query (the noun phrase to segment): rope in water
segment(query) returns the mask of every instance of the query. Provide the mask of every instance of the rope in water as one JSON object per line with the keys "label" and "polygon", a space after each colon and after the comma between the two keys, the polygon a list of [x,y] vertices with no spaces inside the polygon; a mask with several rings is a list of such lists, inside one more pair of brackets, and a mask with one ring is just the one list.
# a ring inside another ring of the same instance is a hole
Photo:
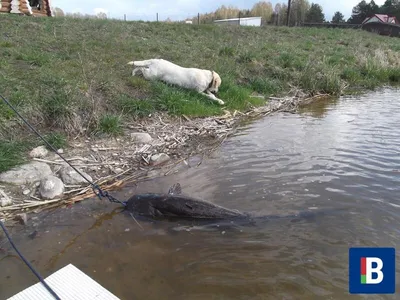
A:
{"label": "rope in water", "polygon": [[39,136],[50,149],[52,150],[63,160],[70,166],[80,175],[91,185],[93,190],[97,196],[101,199],[103,197],[104,197],[108,198],[110,202],[119,203],[124,206],[127,204],[124,202],[122,202],[118,200],[110,195],[109,195],[107,191],[103,191],[98,185],[92,182],[86,177],[76,168],[67,161],[50,143],[46,141],[40,133],[31,125],[27,122],[25,118],[18,113],[18,112],[11,104],[7,99],[0,94],[0,96],[3,100],[19,117],[31,130],[35,132],[35,134]]}
{"label": "rope in water", "polygon": [[[103,197],[107,198],[110,202],[123,204],[121,205],[126,206],[126,202],[122,202],[110,195],[107,191],[103,191],[98,185],[93,183],[86,177],[77,169],[66,160],[51,144],[45,140],[41,134],[31,125],[26,120],[23,116],[18,113],[18,112],[11,104],[7,99],[0,94],[0,98],[17,114],[20,119],[24,121],[24,123],[42,139],[46,145],[58,155],[91,185],[94,192],[101,201],[102,196]],[[19,256],[36,276],[42,283],[46,288],[57,300],[61,300],[57,295],[48,285],[40,275],[25,258],[19,251],[13,242],[5,226],[0,219],[0,226],[4,232],[8,240],[12,246]]]}
{"label": "rope in water", "polygon": [[0,219],[0,226],[3,230],[8,240],[12,246],[19,256],[29,268],[41,282],[46,288],[55,298],[56,299],[61,300],[61,299],[51,288],[44,280],[40,275],[25,258],[19,251],[13,242],[9,234],[2,221]]}

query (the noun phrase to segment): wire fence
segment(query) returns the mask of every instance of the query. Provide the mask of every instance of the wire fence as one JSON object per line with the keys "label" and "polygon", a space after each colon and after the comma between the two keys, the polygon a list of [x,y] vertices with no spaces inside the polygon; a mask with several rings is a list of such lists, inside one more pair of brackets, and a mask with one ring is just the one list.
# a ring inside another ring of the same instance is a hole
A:
{"label": "wire fence", "polygon": [[203,24],[232,25],[240,25],[257,26],[261,27],[267,25],[286,25],[286,21],[282,16],[274,14],[269,20],[265,20],[264,18],[247,15],[240,13],[236,16],[224,18],[220,18],[216,16],[209,14],[203,14],[197,13],[197,15],[187,16],[186,18],[178,17],[174,18],[168,15],[163,15],[156,13],[152,15],[137,15],[125,14],[121,16],[113,16],[109,15],[108,18],[110,19],[128,21],[136,21],[159,22],[166,22],[183,23],[199,25]]}
{"label": "wire fence", "polygon": [[[182,19],[181,15],[176,15],[171,17],[171,15],[163,15],[158,13],[148,14],[114,14],[106,13],[94,15],[75,13],[67,13],[64,17],[81,18],[90,18],[114,20],[131,22],[135,21],[150,22],[185,23],[198,25],[205,24],[228,25],[257,26],[257,27],[280,26],[287,26],[287,15],[278,14],[274,14],[267,20],[261,17],[255,17],[239,13],[237,17],[234,17],[223,19],[210,14],[206,14],[204,15],[199,13],[194,16],[188,16]],[[359,28],[361,24],[335,23],[330,22],[316,23],[297,21],[292,24],[288,26],[313,27],[340,28]]]}
{"label": "wire fence", "polygon": [[[108,19],[112,20],[131,21],[157,22],[169,22],[167,21],[176,22],[184,22],[187,20],[191,20],[193,19],[192,15],[182,19],[182,16],[172,15],[164,15],[159,13],[147,14],[113,14],[109,13],[89,14],[85,14],[76,12],[74,13],[69,13],[57,15],[60,16],[70,17],[77,18],[87,18]],[[200,16],[200,14],[197,15]]]}
{"label": "wire fence", "polygon": [[261,26],[266,23],[271,24],[271,22],[264,22],[263,18],[259,17],[254,17],[246,15],[239,13],[238,16],[224,19],[225,18],[218,18],[215,16],[209,14],[205,15],[198,13],[195,15],[188,16],[184,18],[180,15],[167,15],[161,14],[156,12],[152,14],[120,14],[102,13],[95,15],[84,14],[78,13],[69,13],[65,14],[66,17],[79,18],[91,18],[104,19],[126,21],[160,22],[166,22],[194,24],[200,25],[201,24],[217,24],[215,23],[234,25],[234,24],[243,25],[250,25],[246,24],[245,20],[250,17],[256,20],[259,19],[257,25],[257,21],[253,22],[252,26]]}
{"label": "wire fence", "polygon": [[138,21],[171,22],[178,22],[194,24],[202,24],[213,23],[222,19],[226,20],[228,19],[233,21],[231,22],[236,22],[240,25],[240,20],[250,17],[251,18],[258,18],[254,17],[240,13],[236,17],[222,18],[218,18],[215,16],[205,15],[198,13],[195,15],[188,16],[185,18],[175,15],[175,16],[159,14],[160,13],[156,13],[152,15],[139,15],[125,14],[122,16],[116,16],[116,17],[109,15],[109,19],[114,19],[128,21]]}
{"label": "wire fence", "polygon": [[[149,14],[132,14],[100,13],[96,15],[92,15],[77,13],[67,13],[65,17],[86,18],[92,18],[125,21],[161,22],[174,23],[183,23],[199,25],[204,24],[229,25],[255,26],[260,27],[271,26],[288,26],[287,17],[286,13],[279,14],[273,13],[270,18],[258,17],[247,14],[244,14],[240,11],[236,17],[221,18],[213,14],[204,14],[198,13],[195,15],[187,15],[185,19],[180,15],[163,14],[156,12]],[[329,27],[352,28],[355,26],[349,25],[326,23],[306,23],[301,20],[298,21],[294,20],[288,25],[291,26],[326,27],[331,26]]]}

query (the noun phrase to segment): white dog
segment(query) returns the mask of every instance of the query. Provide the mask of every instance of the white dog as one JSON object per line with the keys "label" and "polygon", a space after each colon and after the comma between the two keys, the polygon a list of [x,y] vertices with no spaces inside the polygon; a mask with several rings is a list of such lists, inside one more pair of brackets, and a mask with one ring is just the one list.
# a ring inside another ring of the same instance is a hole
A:
{"label": "white dog", "polygon": [[132,72],[132,77],[139,73],[140,71],[147,80],[159,80],[185,88],[195,90],[200,93],[217,102],[221,105],[224,105],[224,102],[216,97],[213,93],[217,93],[221,83],[221,78],[217,73],[213,71],[195,68],[185,68],[170,62],[163,59],[148,59],[150,60],[136,61],[132,61],[127,64],[135,67]]}

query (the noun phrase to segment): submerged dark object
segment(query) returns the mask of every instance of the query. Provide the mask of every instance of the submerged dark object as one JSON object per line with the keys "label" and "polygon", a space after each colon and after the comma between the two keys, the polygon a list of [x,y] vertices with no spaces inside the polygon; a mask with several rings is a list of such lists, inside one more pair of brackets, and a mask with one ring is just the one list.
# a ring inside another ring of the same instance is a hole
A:
{"label": "submerged dark object", "polygon": [[324,215],[328,214],[326,210],[310,211],[303,211],[296,214],[284,215],[255,215],[245,212],[241,212],[237,210],[229,209],[207,201],[182,195],[181,187],[179,183],[175,183],[169,190],[167,194],[158,194],[154,193],[138,194],[133,196],[126,201],[125,209],[134,215],[156,219],[164,219],[181,221],[185,220],[202,224],[206,223],[217,223],[224,222],[227,224],[253,224],[260,221],[262,222],[274,219],[289,219],[293,222],[303,220],[310,220],[320,214]]}
{"label": "submerged dark object", "polygon": [[215,219],[246,218],[248,215],[237,210],[228,209],[210,202],[203,200],[181,195],[181,185],[178,183],[169,188],[168,194],[158,194],[152,193],[135,195],[126,201],[126,209],[132,213],[143,216],[150,217],[175,217],[188,219],[192,218],[199,219]]}

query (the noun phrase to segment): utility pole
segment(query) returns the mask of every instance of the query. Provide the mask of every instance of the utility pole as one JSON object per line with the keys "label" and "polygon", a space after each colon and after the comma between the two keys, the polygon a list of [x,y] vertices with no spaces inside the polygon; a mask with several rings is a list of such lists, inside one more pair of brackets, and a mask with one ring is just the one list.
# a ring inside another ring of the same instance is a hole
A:
{"label": "utility pole", "polygon": [[288,0],[288,4],[287,15],[287,24],[285,25],[289,26],[290,15],[291,5],[291,0]]}

